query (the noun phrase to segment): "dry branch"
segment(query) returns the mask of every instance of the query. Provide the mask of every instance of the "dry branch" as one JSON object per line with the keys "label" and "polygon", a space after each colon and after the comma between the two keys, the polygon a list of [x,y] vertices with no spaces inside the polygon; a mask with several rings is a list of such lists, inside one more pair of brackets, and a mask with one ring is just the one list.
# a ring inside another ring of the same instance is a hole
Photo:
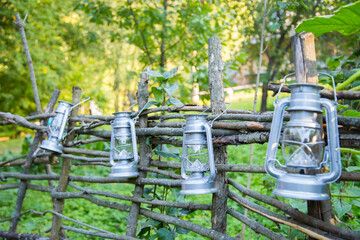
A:
{"label": "dry branch", "polygon": [[15,23],[18,27],[18,28],[23,46],[26,57],[29,70],[31,83],[33,91],[34,99],[37,113],[42,113],[42,110],[39,96],[37,86],[34,68],[33,66],[33,62],[31,56],[27,42],[26,36],[24,28],[24,22],[20,17],[19,13],[15,13],[16,22]]}
{"label": "dry branch", "polygon": [[255,232],[262,235],[274,240],[286,240],[286,238],[281,235],[282,234],[276,233],[267,228],[263,226],[259,223],[250,219],[247,217],[231,208],[230,207],[227,211],[229,215],[233,216],[233,217],[242,222],[252,229]]}
{"label": "dry branch", "polygon": [[298,221],[332,234],[336,235],[345,239],[360,239],[360,233],[355,232],[347,229],[335,226],[305,214],[295,209],[288,205],[270,197],[261,194],[246,188],[240,184],[228,178],[229,185],[230,184],[242,193],[269,205],[273,206],[286,213],[290,215],[294,219]]}
{"label": "dry branch", "polygon": [[60,227],[65,230],[80,233],[86,235],[99,237],[108,239],[127,240],[138,240],[138,238],[129,237],[125,236],[118,235],[113,233],[104,233],[92,231],[85,230],[63,225],[63,226]]}
{"label": "dry branch", "polygon": [[267,218],[273,221],[277,224],[280,223],[289,226],[302,232],[312,237],[316,237],[318,239],[328,239],[326,240],[335,239],[340,239],[331,235],[326,232],[319,230],[316,228],[297,222],[290,218],[274,213],[267,209],[261,206],[251,202],[248,200],[238,195],[231,191],[229,193],[229,197],[233,200],[247,209],[259,214],[262,216]]}

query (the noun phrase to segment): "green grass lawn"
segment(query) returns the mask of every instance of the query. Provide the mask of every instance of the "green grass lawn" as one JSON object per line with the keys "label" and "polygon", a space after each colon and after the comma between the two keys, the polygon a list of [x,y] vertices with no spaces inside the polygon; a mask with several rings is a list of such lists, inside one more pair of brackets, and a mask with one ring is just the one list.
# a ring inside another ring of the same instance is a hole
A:
{"label": "green grass lawn", "polygon": [[6,153],[6,152],[10,152],[16,154],[20,153],[22,149],[23,141],[24,143],[25,136],[21,136],[21,137],[13,139],[11,139],[3,141],[0,142],[0,155]]}

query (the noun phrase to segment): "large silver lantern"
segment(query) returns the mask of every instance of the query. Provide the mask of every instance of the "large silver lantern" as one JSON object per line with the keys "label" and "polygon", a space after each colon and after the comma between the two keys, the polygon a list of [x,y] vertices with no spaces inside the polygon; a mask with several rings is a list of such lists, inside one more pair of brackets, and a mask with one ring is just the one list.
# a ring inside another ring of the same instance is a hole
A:
{"label": "large silver lantern", "polygon": [[126,178],[137,177],[139,174],[136,166],[138,162],[138,157],[136,137],[134,120],[130,118],[130,112],[116,112],[114,121],[110,123],[112,128],[111,135],[110,162],[112,166],[111,171],[109,177],[117,177]]}
{"label": "large silver lantern", "polygon": [[[182,156],[181,173],[182,177],[185,179],[182,184],[182,189],[179,193],[184,195],[203,194],[214,193],[218,191],[214,186],[215,171],[216,171],[215,167],[212,141],[211,128],[209,124],[206,120],[207,115],[202,114],[200,115],[186,115],[186,126],[184,127]],[[205,175],[208,171],[210,175]],[[190,173],[189,177],[186,172]]]}
{"label": "large silver lantern", "polygon": [[55,117],[49,118],[48,123],[48,139],[43,141],[39,147],[42,149],[62,154],[63,152],[63,147],[61,143],[61,142],[66,134],[65,129],[71,109],[73,108],[73,104],[70,103],[65,101],[59,101],[58,100],[59,104],[55,111]]}
{"label": "large silver lantern", "polygon": [[[280,196],[310,200],[328,200],[330,196],[326,193],[325,186],[337,180],[341,174],[341,165],[340,150],[337,119],[337,103],[326,99],[320,98],[320,91],[322,87],[317,85],[304,83],[299,83],[288,86],[291,90],[291,98],[284,98],[275,103],[275,110],[272,122],[266,157],[265,168],[268,174],[277,180],[277,186],[273,193]],[[327,147],[322,134],[322,127],[318,122],[318,117],[322,117],[324,108],[326,113]],[[323,167],[331,167],[327,173],[312,175],[303,174],[311,170],[318,170]],[[283,132],[281,139],[280,137],[284,112],[286,108],[290,115],[290,119],[285,126]],[[281,144],[281,151],[283,158],[283,163],[277,160],[277,151],[279,143]]]}

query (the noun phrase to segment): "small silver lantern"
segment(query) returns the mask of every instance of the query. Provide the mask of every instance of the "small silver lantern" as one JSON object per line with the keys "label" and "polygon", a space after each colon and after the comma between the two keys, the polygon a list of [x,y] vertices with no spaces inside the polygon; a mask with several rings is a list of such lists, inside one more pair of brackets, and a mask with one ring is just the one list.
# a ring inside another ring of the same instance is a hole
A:
{"label": "small silver lantern", "polygon": [[112,166],[111,169],[111,173],[108,177],[117,177],[126,178],[137,177],[139,174],[136,166],[138,162],[137,142],[136,141],[135,125],[134,120],[130,118],[131,112],[116,112],[114,121],[110,123],[112,128],[111,135],[110,162]]}
{"label": "small silver lantern", "polygon": [[[182,160],[181,169],[181,176],[185,179],[182,184],[182,189],[179,194],[189,195],[215,193],[217,190],[214,186],[215,171],[216,171],[215,167],[211,132],[211,128],[209,124],[206,120],[207,115],[202,114],[198,115],[186,115],[186,125],[184,129],[183,138]],[[204,176],[207,171],[210,171],[210,175]],[[185,173],[190,171],[190,177]]]}
{"label": "small silver lantern", "polygon": [[[335,181],[341,176],[341,164],[339,138],[338,134],[336,92],[335,95],[335,103],[327,99],[320,98],[320,91],[322,87],[317,85],[304,83],[299,83],[288,86],[291,90],[291,98],[284,98],[274,103],[275,107],[269,139],[266,157],[265,168],[268,174],[277,180],[277,186],[273,193],[280,196],[309,200],[327,200],[329,197],[325,189],[325,185]],[[328,146],[325,146],[325,142],[321,133],[321,127],[317,121],[318,116],[322,116],[324,107],[326,113],[327,135]],[[309,175],[301,174],[304,170],[319,169],[324,166],[330,166],[330,171],[326,173],[314,175]],[[290,114],[290,120],[286,125],[283,132],[282,138],[279,142],[285,107]],[[276,158],[279,143],[280,141],[285,165],[281,164]],[[300,173],[288,173],[287,168],[297,168]],[[282,170],[276,167],[276,163],[284,169]]]}
{"label": "small silver lantern", "polygon": [[43,141],[39,147],[42,149],[62,154],[63,152],[63,147],[61,143],[60,143],[63,139],[66,134],[65,129],[71,109],[73,108],[73,104],[70,103],[65,101],[59,101],[58,100],[59,104],[55,111],[55,117],[51,118],[49,118],[48,125],[48,139]]}

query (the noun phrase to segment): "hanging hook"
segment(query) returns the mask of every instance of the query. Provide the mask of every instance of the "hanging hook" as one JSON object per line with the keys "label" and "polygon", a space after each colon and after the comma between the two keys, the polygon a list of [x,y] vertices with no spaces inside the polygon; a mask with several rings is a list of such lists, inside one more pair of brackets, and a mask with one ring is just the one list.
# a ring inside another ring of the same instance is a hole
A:
{"label": "hanging hook", "polygon": [[224,111],[218,115],[211,121],[209,121],[209,124],[211,128],[213,124],[216,119],[217,119],[222,115],[226,113],[229,108],[230,108],[232,104],[230,103],[224,103],[230,105],[224,110],[226,111]]}
{"label": "hanging hook", "polygon": [[71,107],[69,112],[74,108],[79,105],[89,100],[91,98],[89,97],[86,98],[82,101],[78,103]]}
{"label": "hanging hook", "polygon": [[279,94],[281,93],[281,88],[282,90],[283,85],[286,81],[286,77],[287,78],[290,76],[295,75],[295,72],[288,74],[284,77],[279,89],[279,90],[275,98],[275,100],[273,104],[275,107],[278,101]]}
{"label": "hanging hook", "polygon": [[146,105],[150,102],[148,101],[141,110],[139,110],[137,115],[133,118],[133,121],[136,122],[140,114],[144,111],[146,107],[150,107]]}
{"label": "hanging hook", "polygon": [[135,103],[130,106],[130,107],[125,110],[125,112],[126,112],[137,104],[137,102],[135,102]]}

